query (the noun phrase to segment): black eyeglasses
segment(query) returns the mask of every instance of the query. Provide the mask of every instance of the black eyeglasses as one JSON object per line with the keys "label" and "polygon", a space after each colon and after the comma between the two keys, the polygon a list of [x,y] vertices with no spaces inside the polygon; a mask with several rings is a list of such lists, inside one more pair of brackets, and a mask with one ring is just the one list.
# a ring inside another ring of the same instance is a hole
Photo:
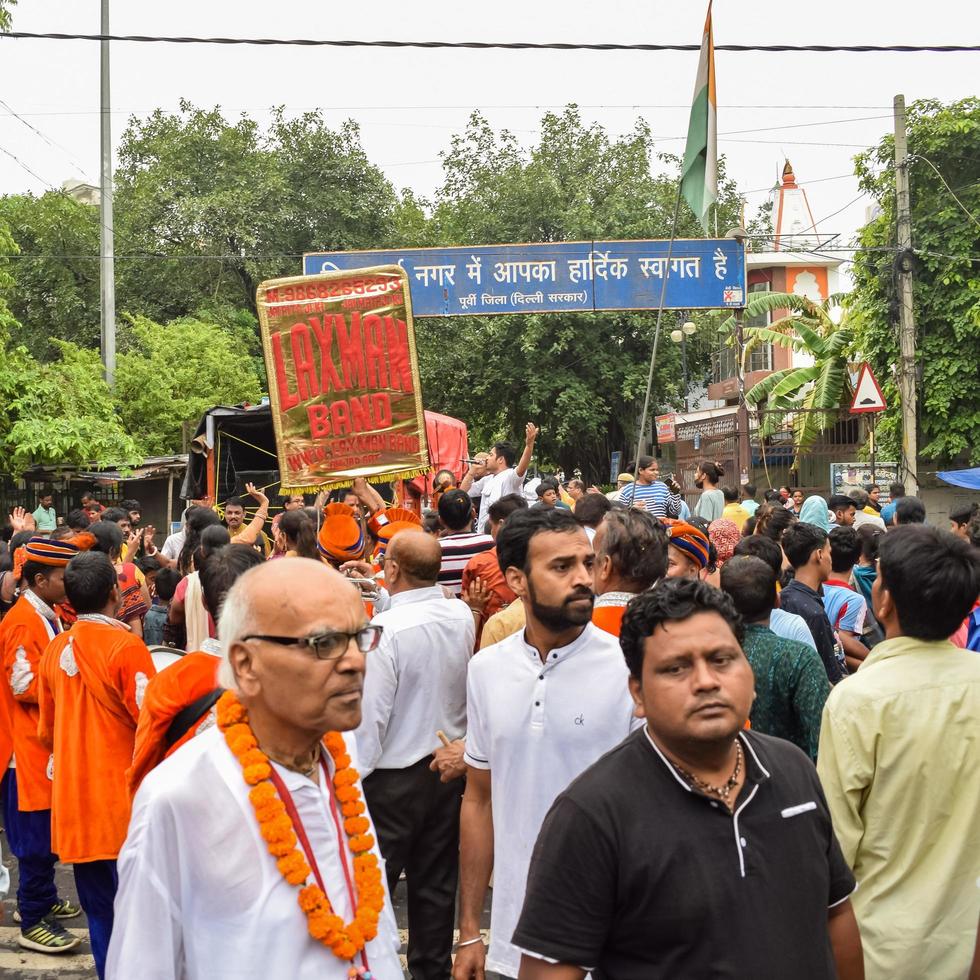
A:
{"label": "black eyeglasses", "polygon": [[367,653],[377,648],[383,632],[383,626],[369,625],[353,632],[331,631],[304,637],[277,636],[273,635],[250,634],[241,638],[242,642],[253,640],[259,640],[285,646],[305,647],[310,650],[318,660],[329,660],[342,658],[352,639],[360,652]]}

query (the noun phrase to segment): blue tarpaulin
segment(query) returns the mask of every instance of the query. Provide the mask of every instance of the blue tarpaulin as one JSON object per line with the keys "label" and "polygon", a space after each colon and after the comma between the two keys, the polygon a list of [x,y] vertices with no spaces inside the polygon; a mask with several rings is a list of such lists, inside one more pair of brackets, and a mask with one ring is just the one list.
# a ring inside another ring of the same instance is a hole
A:
{"label": "blue tarpaulin", "polygon": [[976,491],[980,491],[980,467],[952,471],[938,472],[937,475],[940,479],[954,486]]}

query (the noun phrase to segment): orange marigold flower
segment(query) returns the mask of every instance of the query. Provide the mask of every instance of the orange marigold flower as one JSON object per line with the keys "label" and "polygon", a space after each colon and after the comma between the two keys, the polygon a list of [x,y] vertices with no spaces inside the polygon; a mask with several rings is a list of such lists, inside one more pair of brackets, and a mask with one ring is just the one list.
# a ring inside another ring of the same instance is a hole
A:
{"label": "orange marigold flower", "polygon": [[267,847],[270,854],[277,858],[282,858],[294,851],[296,843],[295,837],[289,840],[285,840],[268,842]]}
{"label": "orange marigold flower", "polygon": [[224,729],[226,741],[230,747],[236,742],[240,740],[251,740],[254,742],[254,736],[248,725],[244,724],[234,724]]}
{"label": "orange marigold flower", "polygon": [[223,728],[229,725],[242,722],[247,719],[247,712],[238,700],[234,692],[226,690],[217,703],[217,716],[219,724]]}
{"label": "orange marigold flower", "polygon": [[300,906],[307,914],[329,909],[329,905],[323,891],[316,885],[308,885],[300,890],[298,900]]}
{"label": "orange marigold flower", "polygon": [[305,883],[310,874],[310,870],[304,858],[299,852],[294,850],[277,861],[277,867],[285,879],[291,884],[297,885]]}
{"label": "orange marigold flower", "polygon": [[243,768],[260,765],[268,765],[268,757],[257,748],[252,747],[239,756],[239,761]]}
{"label": "orange marigold flower", "polygon": [[343,960],[351,960],[358,953],[358,948],[352,941],[346,940],[333,945],[332,947],[336,955]]}
{"label": "orange marigold flower", "polygon": [[323,741],[331,755],[337,752],[345,751],[346,744],[342,734],[336,731],[332,731],[325,734]]}
{"label": "orange marigold flower", "polygon": [[255,785],[269,778],[271,770],[269,764],[264,763],[256,765],[250,766],[243,768],[243,774],[245,781],[251,785]]}
{"label": "orange marigold flower", "polygon": [[234,737],[226,735],[226,741],[233,754],[240,760],[247,753],[251,751],[257,751],[257,743],[252,735],[243,735]]}
{"label": "orange marigold flower", "polygon": [[264,839],[268,842],[285,840],[291,838],[295,841],[292,824],[288,816],[279,816],[269,821],[260,823],[260,831]]}
{"label": "orange marigold flower", "polygon": [[297,846],[297,838],[283,803],[270,779],[271,769],[267,756],[260,750],[249,725],[247,712],[232,692],[226,692],[218,702],[218,721],[230,749],[239,761],[245,781],[252,787],[249,796],[262,835],[281,875],[288,883],[299,887],[298,904],[306,916],[309,934],[344,960],[351,960],[377,933],[378,921],[385,902],[385,892],[378,857],[368,852],[375,844],[358,783],[360,776],[352,766],[343,736],[336,732],[327,733],[323,739],[335,765],[334,784],[351,850],[354,854],[354,875],[357,897],[353,921],[347,925],[334,913],[328,897],[318,886],[307,883],[312,871]]}
{"label": "orange marigold flower", "polygon": [[344,820],[344,829],[348,835],[355,835],[362,834],[369,830],[371,824],[366,817],[352,817]]}
{"label": "orange marigold flower", "polygon": [[254,811],[259,824],[267,823],[281,816],[285,815],[285,809],[281,803],[277,800],[273,800],[268,802],[260,804],[254,807]]}
{"label": "orange marigold flower", "polygon": [[375,842],[373,836],[369,834],[363,834],[350,838],[350,848],[355,854],[362,851],[368,851],[373,847]]}
{"label": "orange marigold flower", "polygon": [[273,801],[281,805],[273,785],[269,782],[265,782],[254,787],[249,793],[250,802],[256,807],[262,803]]}
{"label": "orange marigold flower", "polygon": [[351,768],[346,768],[336,772],[334,776],[334,784],[337,789],[345,786],[349,786],[358,781],[359,775],[355,769]]}

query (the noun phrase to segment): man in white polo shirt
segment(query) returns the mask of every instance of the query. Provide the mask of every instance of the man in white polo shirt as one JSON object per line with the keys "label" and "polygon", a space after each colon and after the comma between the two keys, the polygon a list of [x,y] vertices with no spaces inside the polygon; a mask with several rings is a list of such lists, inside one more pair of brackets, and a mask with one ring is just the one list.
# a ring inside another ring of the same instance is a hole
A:
{"label": "man in white polo shirt", "polygon": [[[479,481],[482,487],[477,528],[477,532],[486,533],[489,507],[501,497],[511,493],[521,493],[524,478],[531,460],[534,446],[539,430],[533,423],[527,422],[525,446],[519,461],[516,448],[510,442],[500,442],[495,444],[489,453],[484,464],[486,475]],[[460,489],[470,492],[477,470],[472,465],[460,483]]]}
{"label": "man in white polo shirt", "polygon": [[[521,953],[510,942],[522,906],[527,873],[536,835],[551,804],[575,777],[639,726],[628,690],[628,671],[617,640],[591,623],[593,550],[584,531],[571,514],[555,508],[514,512],[497,537],[498,558],[510,588],[518,595],[525,609],[527,628],[479,652],[470,663],[467,688],[466,789],[461,812],[459,938],[453,980],[483,978],[485,968],[503,977],[517,978]],[[489,954],[480,939],[479,923],[492,870],[494,877]]]}

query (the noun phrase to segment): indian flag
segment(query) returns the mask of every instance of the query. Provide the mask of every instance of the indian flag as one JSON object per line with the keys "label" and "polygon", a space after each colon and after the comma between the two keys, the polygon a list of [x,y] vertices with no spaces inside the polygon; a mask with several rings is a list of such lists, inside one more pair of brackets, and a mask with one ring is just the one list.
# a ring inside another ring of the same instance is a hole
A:
{"label": "indian flag", "polygon": [[682,171],[681,193],[708,232],[708,211],[717,198],[717,122],[714,51],[711,16],[711,5],[709,1],[701,48]]}

